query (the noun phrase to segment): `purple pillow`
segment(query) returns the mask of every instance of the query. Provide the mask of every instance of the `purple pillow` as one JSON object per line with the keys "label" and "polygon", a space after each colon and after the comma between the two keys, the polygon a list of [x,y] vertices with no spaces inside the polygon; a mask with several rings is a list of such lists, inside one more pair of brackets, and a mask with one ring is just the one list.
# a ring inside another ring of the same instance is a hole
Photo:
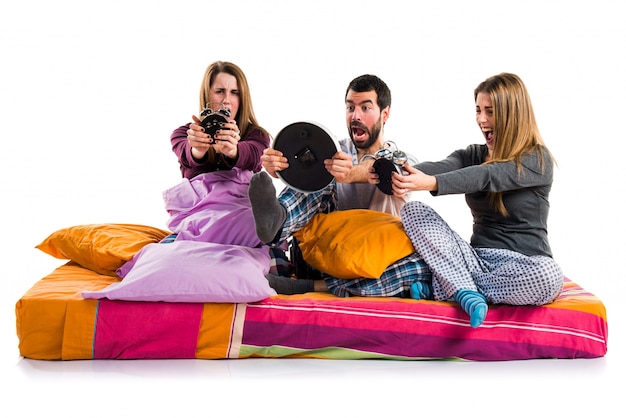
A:
{"label": "purple pillow", "polygon": [[130,260],[117,269],[117,273],[123,280],[98,291],[86,291],[81,293],[85,299],[98,299],[105,298],[116,300],[211,303],[209,302],[236,303],[254,302],[276,295],[265,276],[269,270],[270,259],[268,247],[252,248],[243,246],[190,241],[175,241],[168,244],[147,244]]}

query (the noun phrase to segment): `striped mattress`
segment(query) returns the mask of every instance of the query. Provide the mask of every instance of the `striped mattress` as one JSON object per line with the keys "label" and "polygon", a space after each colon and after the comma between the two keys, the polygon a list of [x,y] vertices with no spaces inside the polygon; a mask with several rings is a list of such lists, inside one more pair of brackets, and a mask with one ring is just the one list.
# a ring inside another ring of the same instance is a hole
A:
{"label": "striped mattress", "polygon": [[443,359],[473,361],[495,361],[552,358],[568,359],[601,357],[607,353],[608,326],[605,307],[600,299],[566,278],[563,291],[555,302],[544,306],[491,305],[487,317],[479,328],[473,329],[469,324],[467,315],[455,303],[393,298],[337,297],[328,293],[314,292],[298,295],[279,295],[253,303],[184,303],[87,300],[80,295],[86,289],[100,290],[116,280],[69,262],[37,282],[16,304],[16,322],[20,354],[27,358],[47,360],[109,359],[232,359],[256,357],[276,358],[293,357],[305,358],[419,360]]}

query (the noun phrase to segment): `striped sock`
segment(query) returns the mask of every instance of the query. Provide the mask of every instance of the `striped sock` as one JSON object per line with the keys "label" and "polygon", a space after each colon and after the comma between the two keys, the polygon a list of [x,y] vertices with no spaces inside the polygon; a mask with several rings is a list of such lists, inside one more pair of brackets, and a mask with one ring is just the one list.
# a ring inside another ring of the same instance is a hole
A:
{"label": "striped sock", "polygon": [[455,293],[454,298],[470,317],[470,325],[474,328],[479,327],[485,319],[488,309],[486,298],[480,293],[476,291],[467,289],[461,289]]}
{"label": "striped sock", "polygon": [[418,300],[424,299],[425,300],[433,300],[433,292],[431,283],[424,281],[415,281],[410,288],[410,293],[412,298]]}

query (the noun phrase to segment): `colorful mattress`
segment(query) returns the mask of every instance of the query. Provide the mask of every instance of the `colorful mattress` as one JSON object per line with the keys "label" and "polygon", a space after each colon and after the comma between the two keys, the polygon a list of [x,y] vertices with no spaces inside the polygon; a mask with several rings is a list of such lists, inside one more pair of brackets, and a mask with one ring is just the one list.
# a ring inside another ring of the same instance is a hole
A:
{"label": "colorful mattress", "polygon": [[287,357],[341,359],[384,359],[407,360],[446,359],[474,361],[494,361],[551,358],[569,359],[602,357],[606,354],[608,332],[606,310],[601,300],[567,278],[559,299],[545,307],[491,305],[487,317],[479,328],[471,328],[466,314],[454,303],[391,298],[336,297],[328,293],[315,292],[298,295],[277,295],[252,303],[215,303],[147,302],[83,298],[82,291],[103,289],[120,279],[90,270],[70,260],[33,285],[16,304],[16,321],[20,354],[26,358],[46,360],[112,359],[232,359],[256,357],[278,358]]}

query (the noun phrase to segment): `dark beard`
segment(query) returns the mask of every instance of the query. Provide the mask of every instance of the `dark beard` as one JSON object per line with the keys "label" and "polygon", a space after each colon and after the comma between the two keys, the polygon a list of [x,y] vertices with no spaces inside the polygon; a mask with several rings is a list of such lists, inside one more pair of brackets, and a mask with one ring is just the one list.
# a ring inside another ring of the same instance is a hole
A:
{"label": "dark beard", "polygon": [[368,139],[365,143],[358,145],[355,142],[353,138],[352,129],[349,130],[349,135],[356,149],[368,149],[374,144],[381,133],[382,129],[382,121],[380,117],[377,122],[372,128],[371,130],[362,124],[358,123],[357,126],[364,130],[368,133]]}

